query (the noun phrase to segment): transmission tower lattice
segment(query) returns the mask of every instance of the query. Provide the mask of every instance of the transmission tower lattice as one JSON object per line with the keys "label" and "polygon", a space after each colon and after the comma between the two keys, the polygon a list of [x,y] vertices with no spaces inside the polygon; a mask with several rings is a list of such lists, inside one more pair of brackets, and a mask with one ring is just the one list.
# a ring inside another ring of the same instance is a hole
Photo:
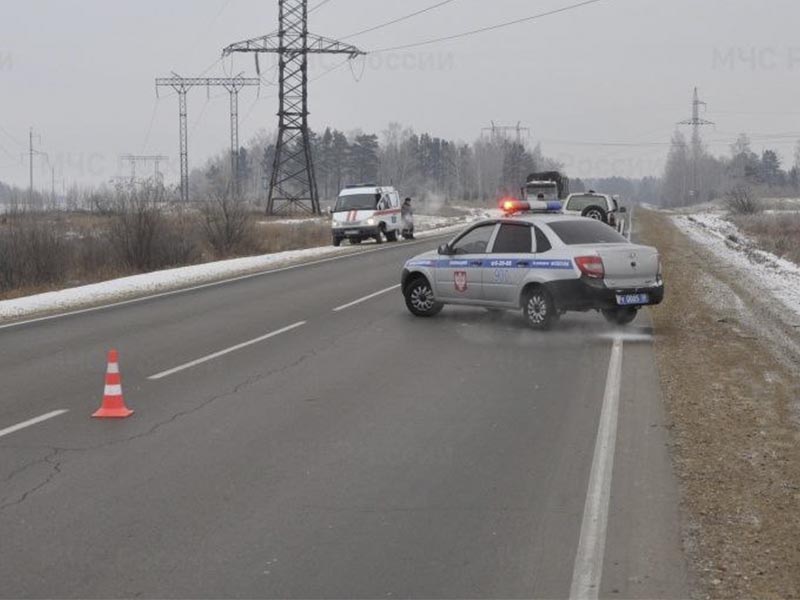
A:
{"label": "transmission tower lattice", "polygon": [[346,55],[351,59],[364,53],[356,47],[323,37],[308,33],[308,0],[279,0],[279,29],[277,33],[247,40],[229,45],[223,51],[223,56],[238,52],[256,53],[256,64],[258,70],[258,53],[273,53],[279,56],[279,130],[269,190],[267,211],[270,215],[279,213],[301,211],[319,215],[320,207],[311,150],[308,123],[308,54]]}
{"label": "transmission tower lattice", "polygon": [[238,161],[239,157],[238,126],[238,95],[242,88],[248,86],[260,86],[261,78],[246,78],[240,75],[233,77],[201,77],[187,78],[173,73],[172,77],[156,79],[156,94],[159,87],[170,87],[177,93],[179,102],[180,155],[181,199],[184,203],[189,201],[188,137],[187,106],[187,96],[190,89],[197,86],[205,86],[207,90],[211,87],[222,87],[230,93],[231,119],[231,179],[234,193],[238,195]]}
{"label": "transmission tower lattice", "polygon": [[138,163],[145,163],[152,162],[154,166],[154,181],[158,182],[161,174],[159,169],[160,163],[169,159],[169,156],[159,155],[143,155],[125,154],[120,156],[120,161],[129,163],[131,174],[130,181],[132,184],[137,182],[137,172],[136,168]]}
{"label": "transmission tower lattice", "polygon": [[495,124],[493,120],[491,123],[491,127],[483,128],[481,132],[485,133],[490,132],[492,141],[497,141],[504,138],[505,135],[509,133],[516,133],[516,141],[519,145],[523,143],[523,132],[527,138],[530,136],[530,128],[522,126],[520,121],[514,126],[504,126]]}
{"label": "transmission tower lattice", "polygon": [[695,86],[692,107],[692,118],[679,122],[678,125],[685,125],[692,126],[693,130],[692,137],[692,189],[689,194],[694,198],[698,194],[699,180],[699,163],[701,151],[701,144],[700,127],[715,124],[711,121],[706,120],[700,117],[700,109],[708,105],[699,99],[698,88]]}

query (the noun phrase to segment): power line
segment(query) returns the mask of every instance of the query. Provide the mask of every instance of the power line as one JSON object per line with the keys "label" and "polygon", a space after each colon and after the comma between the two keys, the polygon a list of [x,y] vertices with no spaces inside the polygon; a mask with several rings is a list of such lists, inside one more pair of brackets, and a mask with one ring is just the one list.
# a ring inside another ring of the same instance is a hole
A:
{"label": "power line", "polygon": [[449,41],[496,30],[566,12],[586,6],[604,1],[605,0],[587,0],[579,3],[548,11],[527,17],[460,33],[419,42],[383,48],[371,51],[370,54],[375,54],[406,49],[423,46],[446,41]]}
{"label": "power line", "polygon": [[309,14],[317,10],[332,0],[322,0],[321,2],[317,4],[313,7],[309,9],[308,10],[308,14]]}
{"label": "power line", "polygon": [[389,21],[340,38],[344,40],[348,39],[368,33],[396,24],[433,10],[456,1],[457,0],[444,0],[426,8],[422,9],[401,17]]}

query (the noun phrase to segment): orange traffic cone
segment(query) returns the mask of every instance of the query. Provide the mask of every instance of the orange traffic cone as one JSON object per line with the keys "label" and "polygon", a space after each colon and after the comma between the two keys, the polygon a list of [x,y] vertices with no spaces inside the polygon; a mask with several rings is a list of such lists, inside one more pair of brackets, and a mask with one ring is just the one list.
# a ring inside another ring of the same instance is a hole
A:
{"label": "orange traffic cone", "polygon": [[117,351],[112,349],[108,354],[108,364],[105,379],[105,389],[101,408],[96,411],[92,416],[94,418],[126,418],[135,412],[127,408],[124,402],[122,391]]}

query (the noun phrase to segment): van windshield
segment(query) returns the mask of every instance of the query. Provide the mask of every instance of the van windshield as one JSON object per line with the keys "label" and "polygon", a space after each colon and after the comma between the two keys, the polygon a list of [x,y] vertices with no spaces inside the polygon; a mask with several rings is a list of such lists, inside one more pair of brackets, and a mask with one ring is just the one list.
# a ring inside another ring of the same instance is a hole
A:
{"label": "van windshield", "polygon": [[371,193],[367,194],[355,194],[339,197],[334,208],[334,212],[357,210],[375,210],[378,202],[382,198],[380,194]]}

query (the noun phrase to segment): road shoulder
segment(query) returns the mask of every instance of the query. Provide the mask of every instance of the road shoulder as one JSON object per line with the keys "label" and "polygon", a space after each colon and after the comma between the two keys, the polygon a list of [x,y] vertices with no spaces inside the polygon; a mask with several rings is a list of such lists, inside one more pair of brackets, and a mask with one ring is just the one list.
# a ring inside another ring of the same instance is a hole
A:
{"label": "road shoulder", "polygon": [[656,353],[669,424],[673,459],[681,490],[683,544],[691,565],[696,597],[799,597],[800,585],[800,447],[795,405],[800,394],[797,357],[779,339],[767,311],[769,293],[762,294],[737,276],[737,271],[683,234],[666,214],[641,209],[637,214],[642,240],[659,248],[665,264],[665,277],[669,290],[665,303],[652,311],[656,333]]}

